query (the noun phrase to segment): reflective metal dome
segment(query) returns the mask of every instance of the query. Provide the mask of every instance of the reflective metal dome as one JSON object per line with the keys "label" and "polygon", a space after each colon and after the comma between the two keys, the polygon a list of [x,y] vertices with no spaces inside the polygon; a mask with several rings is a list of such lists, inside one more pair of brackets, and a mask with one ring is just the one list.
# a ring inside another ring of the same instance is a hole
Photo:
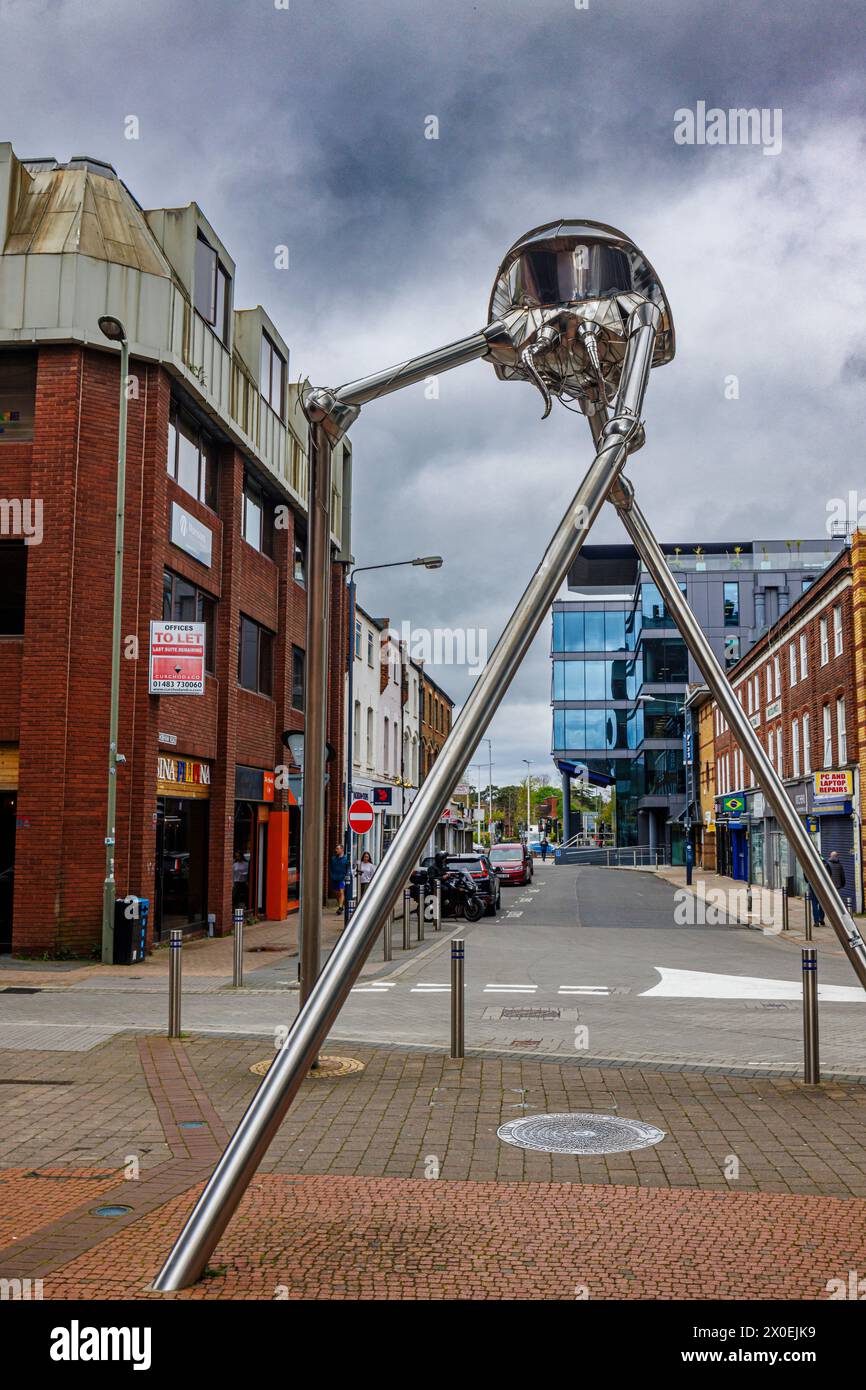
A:
{"label": "reflective metal dome", "polygon": [[654,350],[653,366],[663,365],[673,359],[675,348],[673,319],[661,282],[651,264],[622,232],[605,224],[564,219],[535,229],[517,240],[501,262],[490,298],[489,322],[503,324],[506,332],[492,338],[490,356],[500,379],[523,379],[538,386],[549,405],[551,395],[566,403],[573,402],[588,416],[610,403],[617,390],[630,314],[643,301],[651,301],[663,312]]}

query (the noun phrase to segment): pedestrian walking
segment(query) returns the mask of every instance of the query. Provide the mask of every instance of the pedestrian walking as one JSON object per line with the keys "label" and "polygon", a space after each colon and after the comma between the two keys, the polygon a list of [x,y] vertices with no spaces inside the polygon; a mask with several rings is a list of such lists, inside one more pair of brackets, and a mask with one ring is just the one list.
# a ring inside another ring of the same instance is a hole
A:
{"label": "pedestrian walking", "polygon": [[814,889],[811,883],[807,881],[807,884],[812,911],[813,921],[816,926],[822,926],[825,920],[824,911],[818,899]]}
{"label": "pedestrian walking", "polygon": [[840,892],[846,885],[846,877],[843,865],[839,859],[837,851],[830,852],[829,859],[826,861],[829,874],[835,886]]}
{"label": "pedestrian walking", "polygon": [[547,852],[548,854],[549,844],[546,835],[541,838],[540,846],[542,862],[546,862]]}
{"label": "pedestrian walking", "polygon": [[342,844],[338,844],[329,861],[329,874],[332,891],[336,896],[338,905],[336,911],[341,912],[344,906],[345,885],[349,866],[349,861]]}
{"label": "pedestrian walking", "polygon": [[362,898],[373,877],[376,867],[369,852],[365,851],[362,856],[358,867],[359,887],[359,897]]}

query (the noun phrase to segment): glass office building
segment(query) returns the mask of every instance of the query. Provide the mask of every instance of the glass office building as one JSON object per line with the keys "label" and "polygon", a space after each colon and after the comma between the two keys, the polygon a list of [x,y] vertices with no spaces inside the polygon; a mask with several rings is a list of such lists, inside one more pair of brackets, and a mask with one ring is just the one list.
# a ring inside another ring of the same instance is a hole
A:
{"label": "glass office building", "polygon": [[[663,847],[676,863],[682,860],[684,822],[687,818],[683,741],[683,701],[687,686],[703,682],[655,586],[630,545],[584,547],[569,576],[569,588],[581,596],[556,602],[553,607],[551,701],[553,709],[552,757],[586,766],[592,780],[615,788],[617,844]],[[764,629],[781,615],[837,553],[842,541],[823,539],[817,541],[663,546],[680,587],[725,667],[730,667],[746,652]]]}

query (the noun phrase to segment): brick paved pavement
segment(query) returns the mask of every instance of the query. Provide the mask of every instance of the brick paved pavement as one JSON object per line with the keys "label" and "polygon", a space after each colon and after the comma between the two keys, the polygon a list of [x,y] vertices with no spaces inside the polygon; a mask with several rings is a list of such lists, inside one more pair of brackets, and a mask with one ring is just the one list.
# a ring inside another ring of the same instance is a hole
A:
{"label": "brick paved pavement", "polygon": [[[574,1284],[587,1283],[591,1297],[819,1297],[827,1280],[866,1264],[866,1087],[834,1083],[813,1090],[787,1079],[594,1067],[532,1058],[449,1057],[390,1048],[351,1048],[367,1069],[356,1078],[306,1081],[213,1262],[227,1273],[203,1282],[195,1297],[272,1297],[278,1284],[292,1297],[390,1297],[491,1296],[574,1297]],[[0,1086],[0,1106],[14,1121],[0,1124],[2,1179],[20,1183],[25,1165],[62,1170],[48,1197],[45,1177],[27,1196],[39,1213],[29,1234],[0,1248],[0,1276],[45,1278],[46,1297],[143,1295],[195,1194],[258,1084],[247,1068],[268,1053],[256,1040],[201,1036],[179,1043],[128,1034],[84,1054],[0,1054],[0,1079],[74,1081],[73,1086]],[[500,1143],[495,1128],[521,1114],[557,1110],[589,1110],[641,1119],[666,1131],[663,1143],[634,1153],[587,1158],[532,1153]],[[112,1169],[95,1195],[133,1208],[117,1221],[93,1217],[94,1190],[80,1183],[99,1168]],[[132,1154],[140,1156],[141,1178],[126,1182],[121,1170]]]}

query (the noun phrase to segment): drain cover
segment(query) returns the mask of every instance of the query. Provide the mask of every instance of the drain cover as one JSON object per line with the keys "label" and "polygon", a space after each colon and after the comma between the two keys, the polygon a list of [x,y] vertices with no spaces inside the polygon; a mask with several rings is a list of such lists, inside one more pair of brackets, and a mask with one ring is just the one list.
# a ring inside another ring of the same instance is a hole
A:
{"label": "drain cover", "polygon": [[498,1138],[518,1147],[544,1152],[586,1155],[624,1152],[655,1145],[665,1137],[664,1131],[639,1121],[610,1116],[578,1112],[535,1115],[509,1121],[497,1130]]}

